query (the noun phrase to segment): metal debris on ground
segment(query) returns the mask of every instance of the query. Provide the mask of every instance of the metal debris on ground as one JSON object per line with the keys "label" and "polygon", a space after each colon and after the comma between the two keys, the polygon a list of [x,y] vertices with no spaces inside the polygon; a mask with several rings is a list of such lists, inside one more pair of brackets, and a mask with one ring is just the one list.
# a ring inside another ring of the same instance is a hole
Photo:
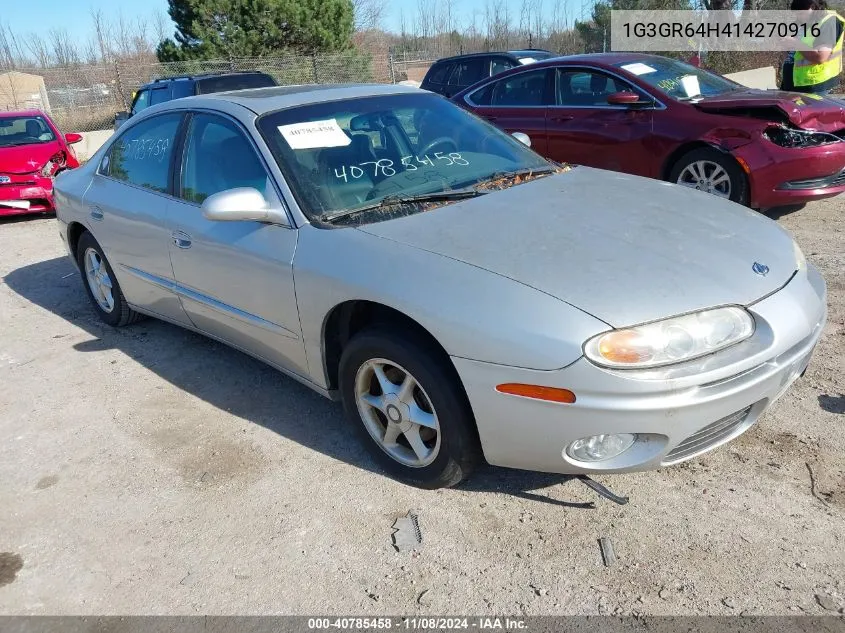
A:
{"label": "metal debris on ground", "polygon": [[608,537],[602,537],[598,540],[603,560],[605,566],[609,567],[616,563],[617,558],[614,551],[612,543]]}
{"label": "metal debris on ground", "polygon": [[603,485],[593,480],[589,476],[581,474],[576,477],[588,487],[601,496],[606,498],[620,505],[628,504],[629,498],[627,497],[616,495]]}
{"label": "metal debris on ground", "polygon": [[405,551],[417,549],[422,545],[422,536],[418,520],[418,516],[410,510],[405,517],[401,517],[397,519],[392,526],[395,530],[392,536],[394,546],[397,551]]}

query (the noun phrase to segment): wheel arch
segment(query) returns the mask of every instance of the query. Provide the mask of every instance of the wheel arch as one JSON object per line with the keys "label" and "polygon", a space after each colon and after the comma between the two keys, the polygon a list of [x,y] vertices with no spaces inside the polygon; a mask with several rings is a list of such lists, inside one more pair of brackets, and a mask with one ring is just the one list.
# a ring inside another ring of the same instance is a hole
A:
{"label": "wheel arch", "polygon": [[321,344],[323,365],[326,375],[328,388],[332,390],[338,388],[338,371],[342,352],[345,345],[355,334],[371,326],[378,325],[397,327],[409,332],[412,336],[422,339],[433,347],[457,377],[457,373],[445,348],[424,326],[403,312],[384,304],[367,300],[348,300],[333,307],[326,316],[323,323]]}
{"label": "wheel arch", "polygon": [[74,221],[68,224],[67,232],[68,246],[72,253],[76,256],[79,241],[83,233],[87,232],[88,230],[82,223]]}
{"label": "wheel arch", "polygon": [[677,148],[667,157],[662,166],[660,178],[665,181],[669,181],[670,174],[674,166],[685,154],[698,149],[711,149],[729,158],[738,168],[744,178],[747,191],[747,196],[749,201],[753,200],[752,180],[744,167],[736,158],[730,150],[713,142],[708,142],[704,140],[695,140],[683,144]]}
{"label": "wheel arch", "polygon": [[661,169],[660,176],[662,180],[668,180],[670,174],[673,167],[681,157],[690,152],[697,149],[709,148],[717,150],[721,153],[725,153],[725,150],[717,145],[701,140],[695,140],[683,144],[678,147],[668,155],[663,164]]}

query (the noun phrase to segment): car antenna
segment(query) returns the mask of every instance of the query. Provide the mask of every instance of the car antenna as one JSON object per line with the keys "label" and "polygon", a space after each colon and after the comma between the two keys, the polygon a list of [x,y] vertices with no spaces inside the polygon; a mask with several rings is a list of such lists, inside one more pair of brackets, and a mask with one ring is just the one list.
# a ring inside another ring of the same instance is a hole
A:
{"label": "car antenna", "polygon": [[588,487],[601,496],[606,498],[620,505],[624,505],[628,503],[630,497],[623,496],[619,496],[610,491],[608,488],[592,479],[588,475],[581,474],[576,477]]}

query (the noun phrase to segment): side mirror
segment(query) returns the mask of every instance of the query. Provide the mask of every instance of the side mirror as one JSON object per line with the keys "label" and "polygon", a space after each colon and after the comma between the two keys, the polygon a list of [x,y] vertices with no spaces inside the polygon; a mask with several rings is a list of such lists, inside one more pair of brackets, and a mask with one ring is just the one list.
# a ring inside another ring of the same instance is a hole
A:
{"label": "side mirror", "polygon": [[520,132],[515,132],[511,135],[520,142],[530,148],[532,144],[530,138],[527,134]]}
{"label": "side mirror", "polygon": [[76,133],[68,133],[65,135],[65,139],[68,144],[75,144],[81,142],[83,139],[83,135]]}
{"label": "side mirror", "polygon": [[272,207],[258,190],[250,187],[242,187],[222,191],[210,196],[203,201],[201,209],[205,218],[215,221],[253,221],[289,225],[287,217],[283,210]]}
{"label": "side mirror", "polygon": [[650,102],[642,102],[639,95],[633,92],[624,91],[611,94],[607,98],[607,103],[611,105],[624,105],[628,106],[641,105],[650,105]]}

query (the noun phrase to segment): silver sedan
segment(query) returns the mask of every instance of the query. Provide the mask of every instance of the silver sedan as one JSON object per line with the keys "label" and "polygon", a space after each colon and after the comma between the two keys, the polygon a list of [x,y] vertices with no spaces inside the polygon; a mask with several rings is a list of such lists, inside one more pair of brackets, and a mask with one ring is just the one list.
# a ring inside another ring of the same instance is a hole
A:
{"label": "silver sedan", "polygon": [[129,122],[81,168],[62,174],[55,183],[60,233],[80,271],[93,308],[106,323],[124,327],[145,314],[197,331],[259,358],[328,397],[342,400],[351,427],[390,473],[412,484],[429,487],[455,485],[482,459],[495,465],[560,473],[596,473],[653,469],[691,458],[741,435],[804,372],[826,319],[825,284],[785,230],[764,217],[713,196],[656,181],[580,167],[570,169],[545,161],[522,143],[434,94],[397,86],[310,86],[251,90],[182,99],[149,108]]}

